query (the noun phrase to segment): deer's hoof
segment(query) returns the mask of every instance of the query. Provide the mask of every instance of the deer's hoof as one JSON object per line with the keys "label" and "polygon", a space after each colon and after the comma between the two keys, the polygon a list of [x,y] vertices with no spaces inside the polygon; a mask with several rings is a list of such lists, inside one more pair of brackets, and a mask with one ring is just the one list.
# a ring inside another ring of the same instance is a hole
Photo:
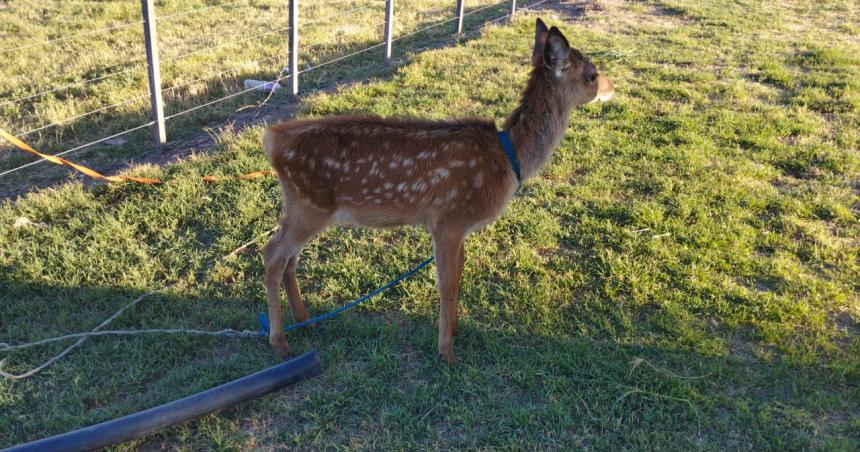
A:
{"label": "deer's hoof", "polygon": [[437,353],[441,360],[452,366],[457,365],[460,361],[460,360],[453,351],[445,352],[441,352]]}
{"label": "deer's hoof", "polygon": [[293,353],[291,348],[284,337],[281,336],[276,338],[270,338],[269,342],[277,356],[283,359],[291,357]]}

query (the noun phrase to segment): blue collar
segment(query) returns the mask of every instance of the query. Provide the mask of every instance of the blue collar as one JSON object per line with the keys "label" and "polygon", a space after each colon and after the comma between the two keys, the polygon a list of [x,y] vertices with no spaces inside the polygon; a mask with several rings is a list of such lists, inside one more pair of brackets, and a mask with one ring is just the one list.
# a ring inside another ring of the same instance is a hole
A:
{"label": "blue collar", "polygon": [[510,140],[509,134],[505,129],[497,133],[506,155],[517,178],[519,184],[522,180],[520,167],[513,145]]}

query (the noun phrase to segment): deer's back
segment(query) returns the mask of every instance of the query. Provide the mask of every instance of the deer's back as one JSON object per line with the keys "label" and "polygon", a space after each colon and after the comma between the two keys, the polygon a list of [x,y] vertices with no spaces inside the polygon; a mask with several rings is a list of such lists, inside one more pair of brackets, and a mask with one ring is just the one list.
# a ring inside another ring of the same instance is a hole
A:
{"label": "deer's back", "polygon": [[317,207],[330,210],[347,222],[375,226],[425,222],[450,217],[458,218],[467,224],[483,222],[498,215],[515,188],[516,182],[498,141],[495,124],[479,118],[456,121],[427,121],[407,119],[386,119],[374,116],[342,116],[284,122],[268,127],[264,140],[267,157],[279,175],[286,198],[300,197]]}

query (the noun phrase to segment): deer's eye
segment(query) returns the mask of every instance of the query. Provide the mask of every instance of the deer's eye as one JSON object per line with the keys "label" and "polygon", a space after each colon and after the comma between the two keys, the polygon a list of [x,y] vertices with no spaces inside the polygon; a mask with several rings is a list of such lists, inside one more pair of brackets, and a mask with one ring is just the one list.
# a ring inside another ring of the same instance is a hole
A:
{"label": "deer's eye", "polygon": [[589,81],[592,82],[596,81],[598,74],[596,73],[590,74]]}

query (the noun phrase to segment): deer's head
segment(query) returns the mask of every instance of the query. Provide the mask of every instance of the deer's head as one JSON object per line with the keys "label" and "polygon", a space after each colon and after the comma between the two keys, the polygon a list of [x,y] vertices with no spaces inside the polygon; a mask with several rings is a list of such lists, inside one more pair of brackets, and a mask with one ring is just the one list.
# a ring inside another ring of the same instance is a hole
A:
{"label": "deer's head", "polygon": [[539,17],[536,22],[535,43],[532,58],[532,63],[536,70],[544,72],[553,84],[557,85],[559,95],[563,96],[570,106],[575,106],[590,103],[596,101],[605,101],[610,99],[614,93],[614,86],[611,80],[599,73],[596,67],[577,49],[571,48],[566,38],[557,27],[548,28]]}

